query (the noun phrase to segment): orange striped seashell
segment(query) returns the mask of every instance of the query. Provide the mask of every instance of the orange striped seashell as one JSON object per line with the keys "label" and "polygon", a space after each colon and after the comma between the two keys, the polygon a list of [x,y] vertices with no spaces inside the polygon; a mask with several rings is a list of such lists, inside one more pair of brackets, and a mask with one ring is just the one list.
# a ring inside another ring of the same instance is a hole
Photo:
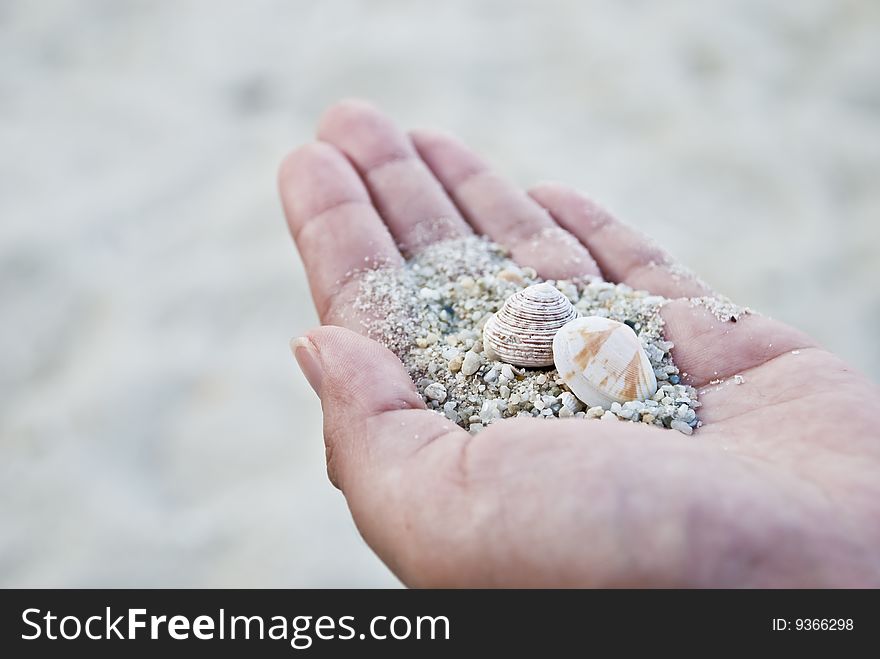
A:
{"label": "orange striped seashell", "polygon": [[614,402],[622,403],[634,400],[644,400],[653,396],[657,389],[657,381],[650,361],[635,332],[627,325],[604,317],[590,316],[576,319],[568,323],[557,332],[553,341],[554,362],[561,377],[576,396],[587,405],[608,408]]}

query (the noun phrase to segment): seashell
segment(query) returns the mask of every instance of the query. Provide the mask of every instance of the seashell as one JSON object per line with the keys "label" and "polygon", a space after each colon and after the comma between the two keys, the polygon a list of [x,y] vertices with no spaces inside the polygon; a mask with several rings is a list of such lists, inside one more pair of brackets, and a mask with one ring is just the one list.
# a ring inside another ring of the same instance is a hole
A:
{"label": "seashell", "polygon": [[653,396],[657,389],[657,381],[651,364],[635,332],[627,325],[604,317],[590,316],[578,318],[568,323],[557,332],[553,341],[554,362],[561,377],[576,396],[589,407],[600,406],[607,409],[613,402],[622,403],[633,400],[644,400]]}
{"label": "seashell", "polygon": [[577,317],[578,313],[565,295],[547,282],[530,286],[512,295],[505,301],[500,310],[487,321],[483,333],[483,342],[486,348],[495,354],[501,361],[518,366],[537,367],[553,365],[553,338],[559,328]]}

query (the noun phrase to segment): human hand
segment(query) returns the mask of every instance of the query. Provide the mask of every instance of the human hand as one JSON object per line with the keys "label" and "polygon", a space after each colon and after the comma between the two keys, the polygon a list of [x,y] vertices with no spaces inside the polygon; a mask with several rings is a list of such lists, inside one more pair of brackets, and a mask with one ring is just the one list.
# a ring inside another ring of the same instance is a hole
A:
{"label": "human hand", "polygon": [[[296,357],[322,403],[329,476],[342,491],[365,540],[405,584],[415,586],[715,586],[880,586],[880,389],[797,330],[756,314],[725,324],[686,298],[711,294],[705,284],[681,271],[659,248],[579,194],[558,184],[539,185],[527,194],[506,183],[456,139],[432,132],[403,133],[382,113],[365,103],[350,101],[332,106],[321,119],[317,141],[294,150],[281,165],[280,188],[286,215],[307,272],[322,327],[293,343]],[[484,234],[509,248],[514,259],[552,280],[591,274],[676,299],[663,307],[666,337],[675,343],[674,361],[702,391],[701,429],[691,438],[638,423],[519,419],[501,420],[474,436],[426,408],[401,362],[388,349],[356,333],[362,326],[352,303],[357,290],[357,272],[365,267],[402,266],[405,258],[433,242],[474,233]],[[559,234],[552,254],[530,238],[549,229]],[[733,385],[732,375],[743,374],[748,386]]]}

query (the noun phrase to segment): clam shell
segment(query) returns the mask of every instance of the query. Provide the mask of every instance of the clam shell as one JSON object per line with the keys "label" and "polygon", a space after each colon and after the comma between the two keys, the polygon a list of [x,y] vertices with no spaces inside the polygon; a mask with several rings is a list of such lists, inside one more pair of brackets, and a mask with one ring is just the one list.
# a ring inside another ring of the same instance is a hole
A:
{"label": "clam shell", "polygon": [[553,365],[553,338],[559,328],[579,315],[566,296],[547,282],[527,287],[509,297],[497,313],[488,320],[484,328],[483,339],[484,346],[495,353],[500,360],[517,366],[534,367]]}
{"label": "clam shell", "polygon": [[576,396],[588,406],[600,406],[607,408],[614,402],[622,403],[633,400],[643,400],[653,396],[657,389],[657,382],[652,366],[635,332],[627,325],[604,317],[590,316],[576,319],[568,323],[556,333],[553,343],[554,362],[561,377]]}

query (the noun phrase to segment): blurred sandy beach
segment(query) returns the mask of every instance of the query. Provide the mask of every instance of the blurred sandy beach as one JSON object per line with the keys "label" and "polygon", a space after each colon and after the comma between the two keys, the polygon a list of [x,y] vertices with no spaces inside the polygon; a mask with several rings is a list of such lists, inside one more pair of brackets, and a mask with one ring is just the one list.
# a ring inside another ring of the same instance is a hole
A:
{"label": "blurred sandy beach", "polygon": [[276,167],[287,150],[310,138],[322,108],[343,96],[369,97],[406,125],[443,127],[462,136],[520,185],[553,178],[576,185],[661,242],[711,284],[737,301],[798,326],[878,380],[880,306],[880,4],[872,0],[814,0],[795,3],[592,1],[507,2],[203,1],[3,1],[0,13],[0,586],[392,586],[399,583],[360,540],[341,495],[325,480],[320,407],[290,355],[288,340],[318,322],[276,197]]}

